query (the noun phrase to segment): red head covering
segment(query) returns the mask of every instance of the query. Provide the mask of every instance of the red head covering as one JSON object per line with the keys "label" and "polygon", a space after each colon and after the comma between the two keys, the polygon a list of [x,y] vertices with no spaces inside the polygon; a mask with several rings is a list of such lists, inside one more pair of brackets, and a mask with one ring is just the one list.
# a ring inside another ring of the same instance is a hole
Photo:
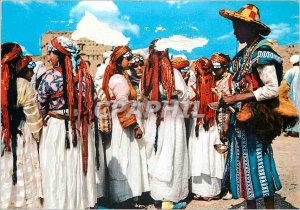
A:
{"label": "red head covering", "polygon": [[[205,58],[201,58],[196,61],[197,81],[197,98],[200,102],[199,108],[198,110],[198,114],[204,114],[205,116],[203,120],[203,124],[207,122],[211,119],[215,117],[215,111],[209,108],[207,104],[218,101],[217,95],[212,92],[212,88],[215,88],[216,84],[215,83],[215,79],[212,73],[212,63],[209,59]],[[198,123],[200,119],[198,117]]]}
{"label": "red head covering", "polygon": [[127,46],[117,46],[113,51],[110,57],[110,61],[108,66],[106,68],[103,78],[102,88],[106,96],[107,100],[111,99],[109,93],[108,88],[109,90],[108,86],[110,78],[115,74],[116,70],[116,61],[127,52],[131,51],[131,49]]}
{"label": "red head covering", "polygon": [[[59,43],[58,36],[51,41],[52,46],[60,52],[65,55],[65,67],[67,83],[67,89],[68,103],[69,117],[71,125],[73,132],[73,143],[75,147],[78,141],[76,131],[80,132],[81,123],[82,123],[83,153],[83,164],[85,175],[87,171],[88,159],[88,147],[87,143],[88,137],[88,129],[87,124],[92,123],[94,119],[94,115],[93,86],[93,82],[91,77],[88,72],[87,66],[84,60],[79,55],[80,64],[76,66],[76,76],[73,75],[72,63],[71,59],[72,53],[62,45],[64,43]],[[74,116],[75,101],[77,98],[78,104],[78,125],[76,130],[75,122],[76,120]],[[79,85],[79,92],[75,93],[74,85],[78,83]],[[85,87],[85,95],[83,98],[83,89],[82,84],[84,79]],[[81,107],[83,103],[84,107]],[[66,40],[71,42],[71,40]]]}
{"label": "red head covering", "polygon": [[8,92],[10,81],[10,74],[16,73],[11,71],[14,71],[9,67],[9,63],[19,57],[22,52],[22,50],[20,46],[16,43],[14,43],[14,46],[12,50],[8,53],[4,55],[2,55],[3,57],[1,60],[1,66],[2,64],[1,71],[1,108],[3,124],[3,135],[5,142],[5,146],[7,151],[11,151],[10,144],[10,121],[8,107]]}
{"label": "red head covering", "polygon": [[21,70],[25,67],[32,61],[32,57],[30,56],[24,56],[18,63],[16,67],[16,73],[19,73],[20,71]]}
{"label": "red head covering", "polygon": [[211,61],[213,61],[221,64],[223,68],[224,66],[225,68],[228,67],[230,61],[230,57],[229,56],[222,53],[214,53],[211,57]]}
{"label": "red head covering", "polygon": [[189,61],[185,59],[180,57],[175,57],[177,58],[174,58],[171,60],[172,64],[173,67],[179,70],[180,69],[186,67],[190,65]]}
{"label": "red head covering", "polygon": [[150,53],[148,62],[142,76],[142,94],[148,96],[151,90],[150,100],[155,101],[160,101],[159,92],[159,83],[160,81],[166,92],[167,96],[167,100],[170,101],[174,84],[174,76],[173,69],[171,63],[169,59],[168,50],[162,51],[163,52],[154,50],[156,39],[150,43],[149,49],[149,53]]}

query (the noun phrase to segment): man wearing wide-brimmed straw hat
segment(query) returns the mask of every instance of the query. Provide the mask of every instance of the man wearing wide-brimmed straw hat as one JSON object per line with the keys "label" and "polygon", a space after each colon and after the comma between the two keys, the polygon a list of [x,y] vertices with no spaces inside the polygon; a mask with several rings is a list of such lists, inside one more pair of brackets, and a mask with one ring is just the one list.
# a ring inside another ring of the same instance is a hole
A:
{"label": "man wearing wide-brimmed straw hat", "polygon": [[[282,188],[274,161],[272,148],[270,143],[274,137],[280,133],[281,126],[276,126],[275,121],[267,121],[268,116],[262,117],[261,123],[254,123],[258,116],[255,111],[249,116],[244,114],[250,113],[244,110],[246,104],[250,110],[257,107],[258,104],[268,109],[266,103],[276,99],[278,95],[278,87],[282,78],[282,59],[273,49],[271,43],[262,37],[268,35],[272,30],[260,21],[260,15],[259,10],[255,5],[247,4],[238,11],[220,10],[220,15],[233,21],[234,34],[240,43],[246,43],[246,47],[241,50],[232,60],[232,65],[230,70],[233,74],[233,85],[235,94],[231,96],[224,96],[223,98],[225,105],[232,105],[236,110],[237,115],[231,116],[231,121],[229,126],[230,134],[230,146],[227,158],[228,167],[226,172],[230,175],[230,187],[232,191],[233,198],[244,197],[247,201],[247,208],[256,208],[256,199],[264,197],[266,208],[274,208],[274,192]],[[267,141],[263,132],[259,133],[264,125],[268,125],[273,128],[272,135],[269,135]],[[273,114],[271,108],[267,114]]]}

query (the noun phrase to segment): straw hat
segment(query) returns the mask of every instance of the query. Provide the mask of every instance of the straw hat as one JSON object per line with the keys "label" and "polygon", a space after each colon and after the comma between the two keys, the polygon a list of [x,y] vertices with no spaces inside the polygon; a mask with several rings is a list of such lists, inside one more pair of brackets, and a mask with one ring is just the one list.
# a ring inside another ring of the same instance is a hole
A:
{"label": "straw hat", "polygon": [[219,14],[224,17],[233,21],[234,20],[239,20],[247,22],[256,24],[259,30],[259,33],[264,36],[267,36],[271,31],[271,29],[260,21],[260,15],[259,10],[256,6],[251,4],[248,4],[244,6],[238,11],[232,11],[223,9],[219,11]]}

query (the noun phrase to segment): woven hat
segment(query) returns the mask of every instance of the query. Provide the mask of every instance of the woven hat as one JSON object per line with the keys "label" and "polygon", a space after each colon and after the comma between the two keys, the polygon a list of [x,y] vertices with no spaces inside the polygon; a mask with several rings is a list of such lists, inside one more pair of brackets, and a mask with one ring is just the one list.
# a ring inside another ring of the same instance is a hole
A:
{"label": "woven hat", "polygon": [[219,11],[219,14],[224,17],[233,21],[234,20],[239,20],[244,21],[249,23],[253,23],[257,25],[259,30],[259,33],[264,36],[268,36],[271,31],[271,29],[260,21],[260,15],[259,10],[256,6],[251,4],[248,4],[244,6],[239,10],[237,11],[232,11],[223,9]]}

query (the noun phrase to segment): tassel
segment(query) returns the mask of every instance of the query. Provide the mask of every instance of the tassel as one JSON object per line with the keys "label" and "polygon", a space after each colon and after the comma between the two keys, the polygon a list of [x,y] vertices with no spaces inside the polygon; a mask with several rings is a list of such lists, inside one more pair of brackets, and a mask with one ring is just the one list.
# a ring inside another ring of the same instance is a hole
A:
{"label": "tassel", "polygon": [[83,120],[82,133],[83,145],[82,149],[83,161],[83,170],[85,175],[87,174],[88,162],[88,117],[86,114],[84,117],[83,115]]}
{"label": "tassel", "polygon": [[96,165],[97,170],[99,171],[100,167],[99,152],[99,137],[98,122],[96,118],[94,122],[95,130],[95,141],[96,155],[95,159]]}
{"label": "tassel", "polygon": [[65,120],[65,128],[66,132],[65,141],[65,147],[66,149],[70,149],[70,144],[69,135],[69,131],[68,120]]}

